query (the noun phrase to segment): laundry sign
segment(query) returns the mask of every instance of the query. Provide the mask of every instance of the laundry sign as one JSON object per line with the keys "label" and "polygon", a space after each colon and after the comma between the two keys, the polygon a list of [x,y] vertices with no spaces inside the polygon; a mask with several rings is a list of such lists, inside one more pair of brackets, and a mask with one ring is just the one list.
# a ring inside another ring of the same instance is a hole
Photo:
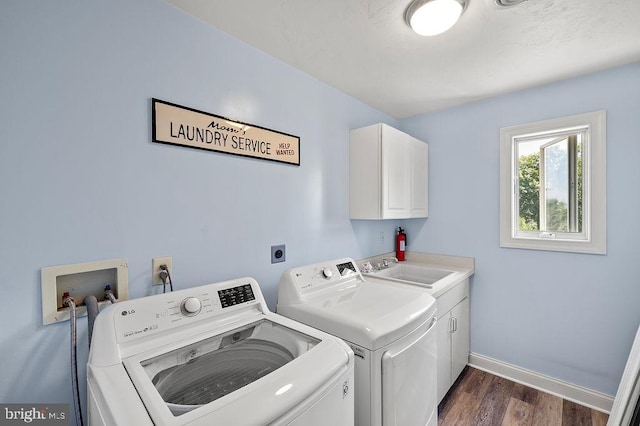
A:
{"label": "laundry sign", "polygon": [[299,137],[258,126],[228,119],[224,117],[171,103],[153,98],[152,103],[152,141],[160,143],[178,145],[242,156],[250,157],[279,162],[300,165]]}

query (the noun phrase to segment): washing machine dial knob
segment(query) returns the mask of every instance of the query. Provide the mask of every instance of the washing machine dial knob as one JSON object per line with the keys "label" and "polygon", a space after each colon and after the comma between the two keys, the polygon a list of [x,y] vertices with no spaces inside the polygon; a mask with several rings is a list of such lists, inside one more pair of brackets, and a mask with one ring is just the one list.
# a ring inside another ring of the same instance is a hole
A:
{"label": "washing machine dial knob", "polygon": [[331,269],[327,268],[324,268],[322,271],[322,273],[323,277],[328,279],[331,278],[333,273],[332,273]]}
{"label": "washing machine dial knob", "polygon": [[184,315],[189,316],[194,316],[200,312],[202,305],[199,299],[195,297],[188,297],[182,301],[181,306],[181,310]]}

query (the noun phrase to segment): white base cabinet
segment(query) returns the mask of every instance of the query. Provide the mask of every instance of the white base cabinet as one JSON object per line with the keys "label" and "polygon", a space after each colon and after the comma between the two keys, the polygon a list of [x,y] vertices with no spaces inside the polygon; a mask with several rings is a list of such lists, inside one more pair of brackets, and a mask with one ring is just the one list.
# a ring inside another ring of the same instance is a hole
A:
{"label": "white base cabinet", "polygon": [[437,298],[438,319],[437,330],[437,392],[438,404],[442,400],[468,362],[470,350],[470,337],[469,292],[469,279],[465,279]]}
{"label": "white base cabinet", "polygon": [[381,123],[350,131],[350,219],[399,219],[428,217],[428,144],[385,124]]}

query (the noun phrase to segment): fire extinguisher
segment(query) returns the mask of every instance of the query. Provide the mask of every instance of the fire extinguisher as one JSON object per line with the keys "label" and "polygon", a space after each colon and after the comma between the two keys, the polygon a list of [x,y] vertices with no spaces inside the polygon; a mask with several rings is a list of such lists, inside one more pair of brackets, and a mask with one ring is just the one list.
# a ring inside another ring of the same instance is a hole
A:
{"label": "fire extinguisher", "polygon": [[396,258],[400,261],[405,261],[405,255],[407,240],[406,235],[403,229],[399,227],[397,232],[396,239]]}

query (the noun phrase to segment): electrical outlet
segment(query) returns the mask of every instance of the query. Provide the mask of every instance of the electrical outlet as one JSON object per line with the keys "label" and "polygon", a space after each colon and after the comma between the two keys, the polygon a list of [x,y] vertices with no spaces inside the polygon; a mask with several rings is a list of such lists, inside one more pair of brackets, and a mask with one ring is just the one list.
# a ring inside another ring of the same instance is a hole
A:
{"label": "electrical outlet", "polygon": [[157,257],[152,259],[152,285],[162,285],[163,283],[162,279],[161,279],[159,274],[161,270],[160,267],[162,265],[166,265],[168,269],[170,274],[172,273],[172,257]]}
{"label": "electrical outlet", "polygon": [[280,245],[271,246],[271,263],[278,263],[283,262],[286,260],[286,256],[285,245],[284,244]]}

